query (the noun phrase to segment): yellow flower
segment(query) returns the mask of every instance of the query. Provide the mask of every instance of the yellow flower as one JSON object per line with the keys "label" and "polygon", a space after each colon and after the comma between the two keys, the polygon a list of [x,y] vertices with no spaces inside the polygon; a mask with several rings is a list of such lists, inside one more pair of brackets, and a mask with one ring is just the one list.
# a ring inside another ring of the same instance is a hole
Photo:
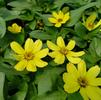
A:
{"label": "yellow flower", "polygon": [[83,55],[86,53],[84,51],[76,52],[71,51],[75,46],[75,41],[74,40],[70,40],[68,44],[69,45],[65,45],[64,41],[62,37],[58,37],[57,40],[57,45],[56,45],[53,43],[49,41],[47,41],[47,46],[52,50],[54,51],[50,53],[49,52],[49,56],[53,57],[51,58],[56,58],[54,59],[55,63],[59,64],[63,64],[65,60],[65,55],[69,61],[75,64],[80,62],[82,60],[78,57]]}
{"label": "yellow flower", "polygon": [[63,75],[63,79],[65,84],[64,85],[64,90],[68,93],[73,93],[79,90],[80,93],[84,100],[90,100],[88,99],[93,100],[101,100],[101,88],[97,87],[100,86],[101,86],[101,78],[97,77],[100,72],[100,69],[97,65],[92,67],[87,71],[86,70],[86,64],[83,60],[79,63],[78,64],[77,68],[71,63],[67,64],[67,73],[66,71]]}
{"label": "yellow flower", "polygon": [[11,42],[10,47],[11,45],[11,49],[15,52],[15,56],[18,61],[19,61],[15,66],[14,68],[19,71],[22,71],[26,68],[27,71],[31,71],[33,72],[37,71],[37,70],[36,66],[40,68],[42,68],[48,64],[47,62],[41,60],[41,58],[45,57],[46,56],[47,56],[49,50],[47,49],[49,48],[42,49],[41,51],[42,45],[42,41],[40,40],[36,40],[35,43],[32,39],[28,38],[25,43],[24,48],[24,50],[17,42],[13,41],[15,42]]}
{"label": "yellow flower", "polygon": [[52,13],[53,17],[47,19],[49,20],[49,21],[55,25],[55,27],[61,27],[61,25],[65,23],[69,20],[70,16],[69,17],[69,12],[65,14],[61,11],[57,12],[59,13],[54,12]]}
{"label": "yellow flower", "polygon": [[8,30],[13,33],[17,33],[21,32],[22,27],[18,25],[15,23],[13,23],[12,26],[8,26]]}
{"label": "yellow flower", "polygon": [[86,20],[87,21],[83,20],[83,22],[84,26],[90,31],[91,31],[95,29],[101,25],[101,20],[100,20],[96,23],[93,22],[95,21],[97,16],[96,13],[92,13]]}

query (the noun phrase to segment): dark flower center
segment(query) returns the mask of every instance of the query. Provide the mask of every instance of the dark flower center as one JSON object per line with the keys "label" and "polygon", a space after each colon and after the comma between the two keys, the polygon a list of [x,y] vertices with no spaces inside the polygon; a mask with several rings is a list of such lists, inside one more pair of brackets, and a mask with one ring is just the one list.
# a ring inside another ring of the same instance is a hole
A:
{"label": "dark flower center", "polygon": [[79,83],[81,87],[86,87],[88,85],[88,81],[84,78],[80,77],[79,79],[78,77],[78,83]]}
{"label": "dark flower center", "polygon": [[60,53],[64,54],[65,56],[68,52],[68,50],[64,48],[60,50]]}
{"label": "dark flower center", "polygon": [[62,22],[63,20],[62,19],[58,19],[58,22]]}
{"label": "dark flower center", "polygon": [[26,52],[24,56],[24,59],[28,60],[32,60],[34,57],[34,55],[32,53],[28,52]]}

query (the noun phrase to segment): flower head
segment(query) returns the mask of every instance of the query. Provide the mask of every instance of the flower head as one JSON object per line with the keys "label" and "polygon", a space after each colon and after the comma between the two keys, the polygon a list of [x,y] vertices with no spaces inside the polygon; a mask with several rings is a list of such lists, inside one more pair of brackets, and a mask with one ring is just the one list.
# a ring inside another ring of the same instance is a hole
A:
{"label": "flower head", "polygon": [[101,25],[101,20],[100,20],[96,23],[93,22],[95,21],[97,16],[96,17],[96,13],[92,13],[86,20],[86,22],[84,19],[83,23],[86,28],[90,31],[94,30],[95,29]]}
{"label": "flower head", "polygon": [[12,26],[8,26],[8,30],[13,33],[17,33],[21,32],[22,27],[18,25],[15,23],[13,23]]}
{"label": "flower head", "polygon": [[69,12],[65,14],[61,11],[57,12],[59,13],[54,12],[52,13],[53,17],[47,19],[49,20],[49,21],[55,25],[55,27],[61,27],[61,25],[65,23],[69,20],[70,16],[69,17]]}
{"label": "flower head", "polygon": [[82,60],[78,57],[83,55],[86,53],[84,51],[76,52],[71,51],[75,46],[75,41],[74,40],[70,40],[68,44],[66,46],[62,37],[58,37],[57,40],[57,45],[56,45],[53,43],[49,41],[47,41],[47,46],[52,50],[54,51],[50,53],[49,52],[49,56],[53,57],[51,58],[56,58],[54,59],[55,63],[59,64],[63,64],[65,60],[65,57],[67,57],[67,58],[70,62],[75,63],[75,64],[80,62]]}
{"label": "flower head", "polygon": [[101,89],[97,86],[101,86],[101,78],[97,77],[100,72],[100,69],[97,65],[92,67],[87,71],[86,70],[86,64],[82,59],[79,64],[78,62],[78,64],[77,68],[71,63],[67,64],[67,73],[66,71],[63,75],[63,80],[65,84],[64,85],[64,90],[68,93],[73,93],[79,90],[79,91],[81,95],[84,99],[85,100],[90,100],[88,99],[93,100],[100,100],[101,98]]}
{"label": "flower head", "polygon": [[24,49],[16,42],[15,41],[10,44],[12,50],[16,53],[15,56],[18,61],[19,61],[15,66],[14,68],[19,71],[22,71],[26,68],[27,71],[31,71],[33,72],[37,71],[37,70],[36,66],[40,68],[42,68],[48,64],[47,62],[41,60],[41,58],[45,57],[46,55],[47,57],[48,52],[48,48],[42,49],[41,51],[42,45],[42,41],[40,40],[36,40],[35,43],[32,39],[28,38],[25,43],[24,48]]}

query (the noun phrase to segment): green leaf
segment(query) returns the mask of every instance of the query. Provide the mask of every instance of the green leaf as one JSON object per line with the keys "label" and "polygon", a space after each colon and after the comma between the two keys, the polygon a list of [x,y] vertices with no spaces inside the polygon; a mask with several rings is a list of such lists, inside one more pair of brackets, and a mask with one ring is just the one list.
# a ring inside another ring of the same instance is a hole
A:
{"label": "green leaf", "polygon": [[25,98],[27,93],[28,87],[27,83],[23,82],[22,84],[21,82],[20,90],[15,94],[8,99],[10,100],[25,100]]}
{"label": "green leaf", "polygon": [[[67,94],[63,91],[57,90],[59,91],[55,91],[46,95],[40,96],[35,99],[36,100],[66,100],[66,98]],[[32,100],[34,100],[33,98]]]}
{"label": "green leaf", "polygon": [[[0,72],[0,100],[4,100],[4,97],[3,92],[5,79],[5,74],[2,72]],[[1,66],[0,65],[0,67],[1,67]]]}
{"label": "green leaf", "polygon": [[83,100],[82,96],[78,93],[80,92],[76,92],[76,93],[71,94],[68,96],[68,100]]}
{"label": "green leaf", "polygon": [[6,25],[5,21],[1,16],[0,19],[0,38],[3,38],[6,32]]}
{"label": "green leaf", "polygon": [[75,34],[81,38],[81,39],[85,39],[87,29],[86,31],[86,29],[81,22],[79,22],[75,25],[74,29],[75,27]]}
{"label": "green leaf", "polygon": [[44,40],[52,39],[53,37],[47,33],[40,30],[34,30],[36,31],[32,31],[32,32],[28,34],[33,38]]}
{"label": "green leaf", "polygon": [[99,3],[97,2],[93,2],[91,3],[90,3],[77,9],[71,11],[70,14],[71,18],[70,16],[70,20],[67,24],[67,26],[72,26],[76,23],[78,22],[81,17],[82,13],[87,9],[97,5]]}
{"label": "green leaf", "polygon": [[56,80],[58,76],[58,75],[62,73],[64,69],[62,68],[48,68],[45,70],[44,71],[41,75],[41,72],[38,76],[36,73],[37,77],[36,75],[36,81],[38,85],[38,95],[42,95],[47,92],[52,90],[52,87]]}

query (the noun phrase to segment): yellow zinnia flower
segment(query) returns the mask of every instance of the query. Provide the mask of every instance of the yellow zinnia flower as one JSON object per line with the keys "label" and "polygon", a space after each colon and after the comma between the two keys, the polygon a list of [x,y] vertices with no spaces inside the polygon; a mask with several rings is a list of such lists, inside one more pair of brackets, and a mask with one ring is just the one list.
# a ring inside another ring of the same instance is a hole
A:
{"label": "yellow zinnia flower", "polygon": [[88,99],[93,100],[101,100],[101,88],[97,87],[100,86],[101,86],[101,78],[97,77],[100,72],[100,69],[97,65],[92,67],[87,71],[86,70],[86,64],[83,60],[79,63],[78,64],[77,68],[71,63],[67,64],[67,73],[66,71],[63,75],[63,79],[65,83],[64,86],[64,90],[68,93],[73,93],[79,90],[80,93],[84,100],[90,100]]}
{"label": "yellow zinnia flower", "polygon": [[22,27],[18,25],[15,23],[13,23],[12,26],[8,26],[8,30],[13,33],[17,33],[21,32]]}
{"label": "yellow zinnia flower", "polygon": [[84,26],[90,31],[94,30],[95,29],[101,25],[101,20],[100,20],[96,23],[94,23],[95,20],[97,16],[96,13],[92,13],[86,20],[87,21],[83,20],[83,22]]}
{"label": "yellow zinnia flower", "polygon": [[78,63],[82,60],[78,57],[83,55],[86,53],[84,51],[76,52],[71,51],[75,46],[75,41],[74,40],[70,40],[68,44],[69,45],[65,45],[64,41],[62,37],[58,37],[57,40],[57,45],[56,45],[53,43],[49,41],[47,41],[47,46],[52,50],[54,51],[50,53],[49,52],[49,56],[53,57],[51,58],[56,58],[54,59],[55,63],[59,64],[63,64],[65,60],[65,55],[69,61],[76,64],[77,63]]}
{"label": "yellow zinnia flower", "polygon": [[37,71],[37,70],[36,66],[40,68],[42,68],[48,64],[47,62],[41,60],[41,58],[45,57],[46,56],[47,56],[49,50],[47,49],[49,48],[42,49],[41,51],[42,45],[42,41],[40,40],[36,40],[35,43],[32,39],[28,38],[25,43],[24,48],[24,49],[16,42],[15,41],[10,44],[12,50],[16,53],[15,56],[18,61],[19,61],[15,66],[14,68],[19,71],[22,71],[26,68],[27,71],[31,71],[33,72]]}
{"label": "yellow zinnia flower", "polygon": [[54,12],[52,13],[53,17],[47,19],[49,20],[49,21],[55,25],[55,27],[61,27],[61,25],[65,23],[69,20],[70,16],[69,17],[69,13],[68,11],[65,15],[62,11],[57,12],[59,13]]}

